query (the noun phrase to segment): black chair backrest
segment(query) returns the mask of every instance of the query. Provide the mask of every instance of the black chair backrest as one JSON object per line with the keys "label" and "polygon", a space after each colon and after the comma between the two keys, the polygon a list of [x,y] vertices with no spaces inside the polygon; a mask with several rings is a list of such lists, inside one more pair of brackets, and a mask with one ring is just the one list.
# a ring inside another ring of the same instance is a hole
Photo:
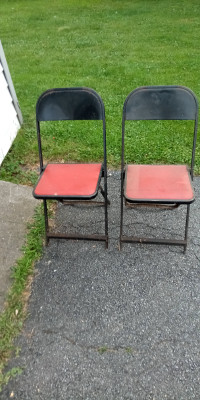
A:
{"label": "black chair backrest", "polygon": [[123,115],[124,120],[194,120],[197,118],[198,110],[198,102],[193,92],[188,88],[181,86],[150,86],[146,87],[141,87],[132,91],[127,97],[124,104]]}
{"label": "black chair backrest", "polygon": [[40,171],[43,172],[43,159],[41,138],[40,129],[40,122],[45,121],[53,121],[76,120],[101,120],[103,127],[103,138],[104,160],[104,171],[106,171],[106,166],[107,162],[106,157],[106,133],[105,110],[103,102],[100,96],[93,89],[81,87],[79,88],[60,88],[50,89],[44,92],[39,98],[36,105],[36,119],[38,143],[40,162]]}
{"label": "black chair backrest", "polygon": [[195,152],[197,136],[198,112],[198,102],[196,97],[192,91],[188,88],[183,86],[148,86],[146,87],[140,87],[132,91],[127,97],[124,103],[122,125],[122,172],[124,167],[124,146],[125,124],[126,120],[176,120],[190,120],[194,121],[194,131],[192,153],[190,173],[193,179],[193,173],[195,157]]}
{"label": "black chair backrest", "polygon": [[39,98],[36,105],[36,117],[37,121],[47,121],[70,120],[104,120],[104,114],[105,114],[103,102],[99,95],[93,90],[88,88],[59,88],[55,89],[51,89],[44,92]]}

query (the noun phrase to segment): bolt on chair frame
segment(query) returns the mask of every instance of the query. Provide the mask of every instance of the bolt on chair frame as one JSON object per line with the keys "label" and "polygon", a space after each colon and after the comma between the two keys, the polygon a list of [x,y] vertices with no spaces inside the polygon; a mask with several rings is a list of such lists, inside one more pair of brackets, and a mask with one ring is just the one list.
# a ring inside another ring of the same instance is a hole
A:
{"label": "bolt on chair frame", "polygon": [[[108,247],[108,217],[107,206],[110,202],[107,198],[107,169],[106,146],[106,132],[105,111],[103,102],[100,96],[92,89],[82,87],[78,88],[62,88],[50,89],[44,92],[39,98],[36,105],[36,120],[38,144],[40,164],[40,177],[33,191],[33,197],[43,200],[45,220],[46,245],[50,238],[91,240],[100,241],[105,241],[106,247]],[[66,120],[102,120],[103,163],[97,164],[48,164],[44,166],[43,159],[41,133],[41,129],[40,125],[41,121],[63,121]],[[58,200],[65,204],[88,204],[104,206],[105,214],[105,234],[78,234],[51,232],[49,228],[47,200]],[[99,190],[103,197],[103,201],[96,201],[92,200],[97,196]],[[101,186],[101,178],[104,178],[104,187]],[[54,180],[52,185],[50,180],[52,176]]]}
{"label": "bolt on chair frame", "polygon": [[[121,209],[120,232],[120,238],[119,247],[124,242],[177,245],[184,246],[184,251],[186,250],[187,244],[190,204],[194,201],[194,195],[191,182],[193,175],[197,135],[198,113],[198,104],[195,94],[189,89],[182,86],[149,86],[138,88],[132,91],[126,98],[123,109],[122,124],[122,147],[121,170]],[[124,154],[125,146],[124,142],[126,121],[132,121],[151,120],[189,120],[194,121],[194,129],[192,153],[190,171],[186,166],[170,165],[166,166],[160,165],[151,166],[143,165],[129,165],[125,167],[124,160]],[[144,206],[155,206],[163,208],[175,208],[184,203],[187,207],[185,229],[185,235],[183,240],[175,239],[168,239],[128,236],[123,235],[123,222],[124,202],[127,207]],[[169,185],[169,189],[165,198],[163,198],[162,193],[156,192],[149,194],[147,190],[152,191],[157,178],[159,184],[163,187],[162,178],[162,171],[167,174],[171,175],[170,179],[166,178],[166,181]],[[146,195],[141,195],[137,189],[135,181],[141,179],[141,175],[147,184]],[[175,198],[170,189],[170,184],[175,186],[179,189],[179,178],[184,180],[185,187],[183,191],[180,186],[180,193],[176,191]]]}

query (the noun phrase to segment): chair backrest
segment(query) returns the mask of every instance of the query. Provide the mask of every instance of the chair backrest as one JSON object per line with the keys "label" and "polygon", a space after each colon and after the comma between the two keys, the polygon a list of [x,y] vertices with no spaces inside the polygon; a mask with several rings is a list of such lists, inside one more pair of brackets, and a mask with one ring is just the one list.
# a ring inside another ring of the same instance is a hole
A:
{"label": "chair backrest", "polygon": [[147,87],[141,87],[131,92],[127,97],[124,104],[124,109],[123,113],[126,120],[194,120],[197,118],[198,110],[198,105],[197,100],[193,92],[188,88],[180,86],[151,86]]}
{"label": "chair backrest", "polygon": [[190,89],[182,86],[148,86],[146,87],[140,87],[132,91],[127,97],[124,103],[122,125],[122,164],[124,164],[124,144],[125,122],[127,120],[133,120],[137,121],[142,120],[190,120],[194,121],[194,132],[191,167],[191,174],[193,177],[193,171],[197,133],[198,115],[198,102],[196,97]]}
{"label": "chair backrest", "polygon": [[70,120],[104,120],[104,107],[103,102],[99,95],[93,90],[88,88],[58,88],[56,89],[51,89],[44,92],[39,98],[37,102],[36,109],[36,117],[37,121],[47,121]]}
{"label": "chair backrest", "polygon": [[103,128],[103,138],[104,160],[104,169],[106,169],[106,134],[105,111],[103,102],[100,96],[93,89],[82,87],[78,88],[60,88],[50,89],[44,92],[39,98],[36,105],[36,119],[38,142],[40,162],[40,170],[43,171],[43,160],[41,139],[40,130],[40,122],[45,121],[53,121],[76,120],[102,120]]}

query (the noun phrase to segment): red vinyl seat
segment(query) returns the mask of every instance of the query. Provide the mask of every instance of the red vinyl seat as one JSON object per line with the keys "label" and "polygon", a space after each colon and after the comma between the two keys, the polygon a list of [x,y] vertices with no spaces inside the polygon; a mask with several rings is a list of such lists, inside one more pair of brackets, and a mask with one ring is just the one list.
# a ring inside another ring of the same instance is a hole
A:
{"label": "red vinyl seat", "polygon": [[128,201],[148,202],[179,203],[191,203],[194,199],[194,192],[191,183],[191,178],[188,169],[185,165],[128,165],[126,169],[124,195]]}
{"label": "red vinyl seat", "polygon": [[62,199],[69,198],[77,199],[82,198],[88,198],[90,199],[96,196],[98,189],[99,181],[101,178],[102,168],[102,164],[48,164],[45,169],[40,178],[38,183],[35,188],[34,193],[35,197],[40,198],[50,198],[52,199],[61,197]]}

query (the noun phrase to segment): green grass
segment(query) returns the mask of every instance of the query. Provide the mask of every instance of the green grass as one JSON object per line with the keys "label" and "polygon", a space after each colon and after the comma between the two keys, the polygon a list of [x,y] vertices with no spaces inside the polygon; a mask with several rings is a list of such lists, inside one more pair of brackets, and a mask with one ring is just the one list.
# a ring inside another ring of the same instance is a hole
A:
{"label": "green grass", "polygon": [[[200,61],[199,36],[200,4],[198,0],[172,0],[168,2],[164,0],[101,0],[78,0],[1,0],[0,13],[1,39],[24,118],[24,124],[1,168],[0,179],[33,184],[37,175],[37,168],[32,167],[38,163],[38,156],[35,127],[35,104],[39,95],[45,90],[52,87],[85,86],[94,88],[102,97],[105,103],[107,122],[107,140],[108,162],[110,166],[119,167],[121,152],[121,122],[122,108],[125,98],[132,89],[142,85],[153,85],[178,84],[190,87],[200,99],[199,66]],[[68,160],[100,160],[101,154],[98,150],[98,135],[94,134],[91,147],[83,138],[78,127],[78,134],[71,126],[64,136],[52,131],[46,134],[45,159]],[[165,147],[170,141],[162,142],[158,136],[158,146],[151,144],[153,131],[150,124],[151,134],[145,142],[139,135],[134,140],[127,155],[128,160],[135,162],[145,162],[149,160],[156,162],[184,162],[189,160],[187,130],[183,130],[183,139],[177,142],[177,136],[170,130],[173,145],[177,144],[176,151],[166,151]],[[196,162],[196,172],[200,172],[200,147],[198,142]],[[145,156],[150,150],[150,158]]]}
{"label": "green grass", "polygon": [[13,368],[4,373],[4,369],[7,361],[13,352],[17,353],[19,349],[14,347],[13,340],[20,331],[23,325],[24,320],[26,316],[26,303],[29,292],[30,278],[33,273],[33,267],[34,263],[40,256],[42,252],[42,240],[44,233],[44,219],[42,210],[40,206],[35,213],[34,219],[31,224],[29,224],[26,244],[22,250],[24,254],[21,259],[19,259],[16,265],[13,269],[12,275],[13,283],[7,298],[7,303],[4,312],[0,316],[0,393],[3,384],[7,383],[10,378],[21,372],[19,368]]}

